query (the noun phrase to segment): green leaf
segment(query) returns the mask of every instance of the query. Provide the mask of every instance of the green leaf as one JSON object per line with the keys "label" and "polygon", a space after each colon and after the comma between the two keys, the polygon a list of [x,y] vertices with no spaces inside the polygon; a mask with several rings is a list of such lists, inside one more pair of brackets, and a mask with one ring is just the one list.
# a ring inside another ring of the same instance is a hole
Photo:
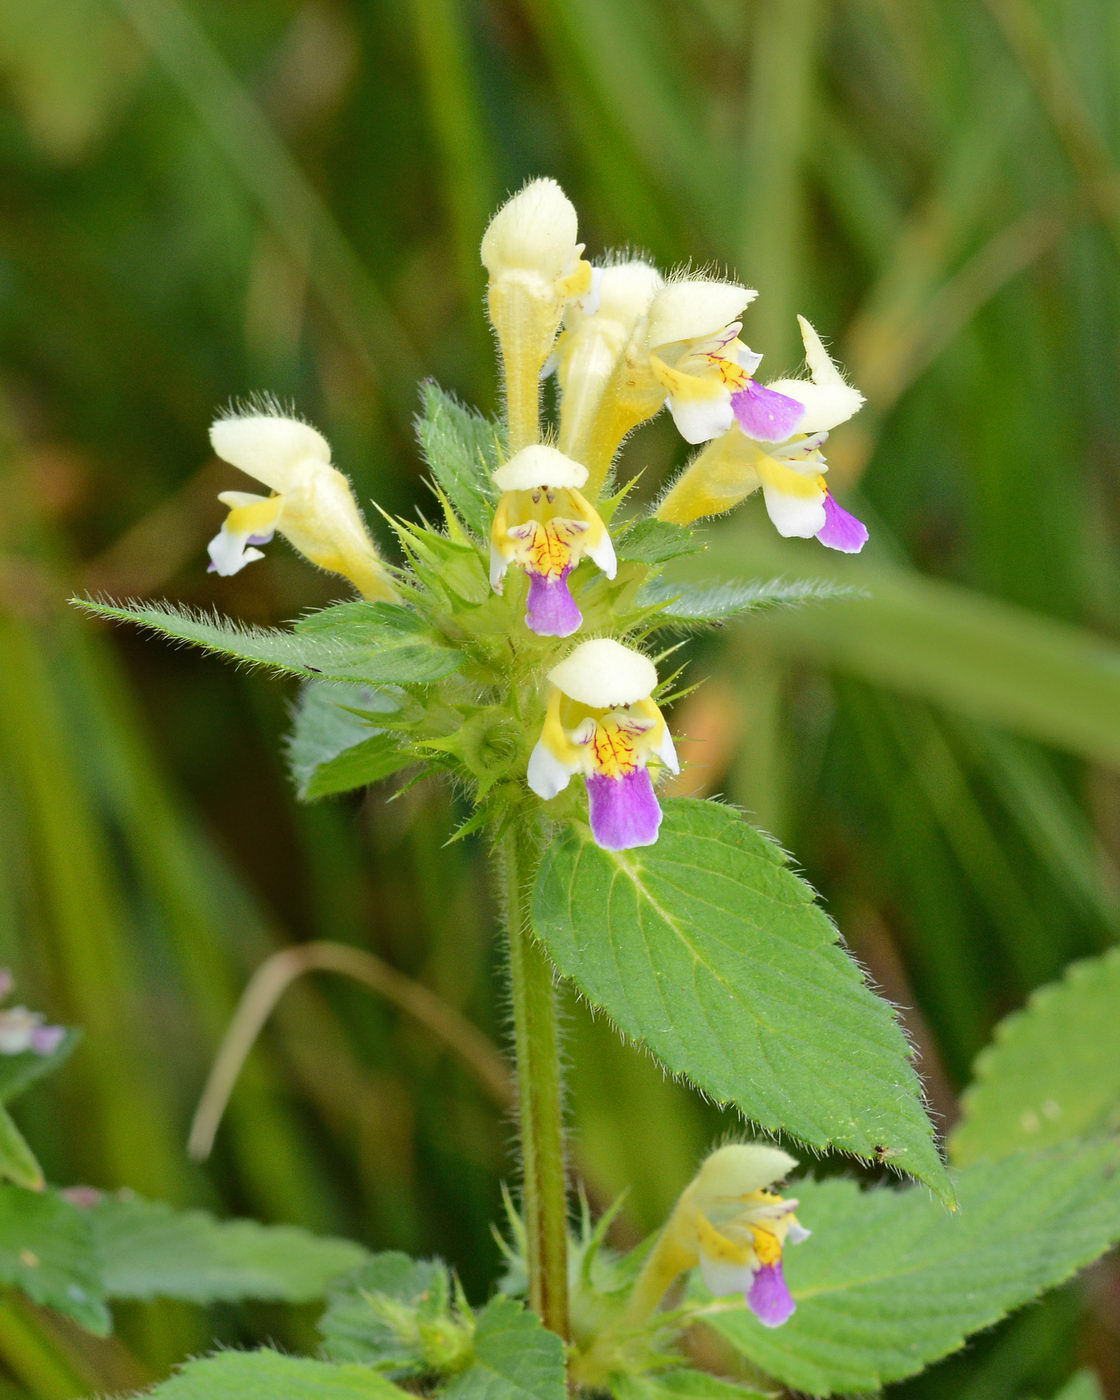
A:
{"label": "green leaf", "polygon": [[102,1264],[105,1294],[111,1298],[130,1299],[172,1298],[200,1303],[245,1299],[308,1302],[323,1298],[334,1280],[358,1267],[368,1255],[359,1245],[343,1240],[315,1236],[295,1227],[268,1226],[245,1220],[221,1222],[200,1211],[180,1212],[165,1204],[130,1196],[106,1197],[87,1211]]}
{"label": "green leaf", "polygon": [[1023,1147],[1044,1147],[1065,1142],[1076,1136],[1102,1135],[1120,1130],[1120,1054],[1117,1047],[1116,1021],[1120,1005],[1120,948],[1071,965],[1062,980],[1035,991],[1025,1008],[1009,1016],[997,1027],[993,1041],[977,1058],[974,1081],[962,1099],[962,1119],[950,1137],[951,1160],[966,1165],[983,1158],[1002,1157]]}
{"label": "green leaf", "polygon": [[953,1193],[934,1145],[907,1043],[891,1007],[873,993],[808,886],[793,874],[782,851],[730,808],[711,801],[668,801],[659,840],[654,846],[618,853],[600,850],[581,826],[552,845],[541,867],[534,904],[535,929],[562,971],[631,1038],[646,1045],[671,1072],[685,1076],[720,1103],[732,1103],[764,1129],[786,1132],[817,1148],[837,1147],[870,1159],[887,1147],[894,1165],[924,1180],[948,1202]]}
{"label": "green leaf", "polygon": [[495,504],[490,475],[501,462],[504,452],[501,429],[473,409],[467,407],[430,380],[421,385],[422,409],[416,420],[417,435],[426,460],[436,481],[464,523],[482,537],[488,538]]}
{"label": "green leaf", "polygon": [[10,1181],[29,1190],[37,1191],[42,1189],[44,1182],[42,1170],[34,1154],[5,1107],[0,1107],[0,1179]]}
{"label": "green leaf", "polygon": [[246,1353],[227,1353],[189,1362],[173,1377],[146,1393],[161,1400],[402,1400],[406,1394],[384,1377],[364,1367],[289,1357],[270,1350]]}
{"label": "green leaf", "polygon": [[611,1388],[616,1400],[772,1400],[774,1393],[736,1384],[697,1370],[681,1369],[639,1376],[621,1376],[612,1381]]}
{"label": "green leaf", "polygon": [[645,518],[617,535],[615,542],[617,555],[620,560],[659,565],[669,560],[701,551],[704,547],[691,529],[670,522]]}
{"label": "green leaf", "polygon": [[665,604],[656,621],[672,621],[685,624],[719,623],[740,614],[778,607],[798,606],[807,602],[851,597],[854,590],[826,580],[782,580],[735,582],[716,581],[697,583],[684,583],[658,578],[647,583],[637,598],[638,606]]}
{"label": "green leaf", "polygon": [[538,1317],[511,1297],[494,1297],[478,1316],[474,1340],[474,1360],[468,1369],[450,1383],[443,1393],[445,1400],[565,1400],[567,1393],[564,1348],[561,1338],[544,1328]]}
{"label": "green leaf", "polygon": [[44,1055],[29,1050],[17,1054],[0,1056],[0,1104],[6,1104],[22,1093],[39,1078],[53,1072],[67,1060],[81,1037],[81,1032],[74,1030],[68,1030],[53,1052]]}
{"label": "green leaf", "polygon": [[786,1253],[786,1274],[798,1310],[783,1328],[768,1331],[742,1307],[710,1317],[707,1321],[753,1362],[789,1387],[815,1395],[869,1391],[913,1374],[962,1346],[968,1336],[1070,1277],[1120,1238],[1120,1143],[1106,1142],[1017,1155],[996,1163],[979,1163],[955,1175],[961,1211],[948,1217],[920,1188],[859,1190],[852,1181],[798,1182],[799,1218],[814,1233],[809,1241]]}
{"label": "green leaf", "polygon": [[369,1259],[360,1270],[343,1281],[333,1292],[319,1325],[325,1356],[338,1361],[363,1361],[400,1376],[419,1374],[430,1367],[418,1343],[417,1327],[447,1314],[451,1282],[446,1267],[438,1261],[420,1261],[402,1253],[386,1252]]}
{"label": "green leaf", "polygon": [[92,1332],[106,1336],[110,1329],[110,1317],[105,1303],[91,1226],[86,1214],[58,1195],[24,1190],[14,1186],[0,1186],[0,1283],[16,1286],[31,1300],[62,1312]]}
{"label": "green leaf", "polygon": [[240,625],[217,614],[203,614],[166,603],[113,605],[75,600],[83,610],[116,620],[133,622],[172,639],[187,642],[235,660],[306,678],[309,673],[333,680],[386,684],[429,683],[457,669],[462,655],[442,644],[411,612],[390,604],[350,603],[337,605],[302,619],[293,631]]}
{"label": "green leaf", "polygon": [[403,752],[401,739],[376,727],[372,719],[353,713],[351,706],[372,713],[397,709],[394,697],[371,689],[361,690],[336,682],[313,682],[305,686],[297,706],[287,751],[289,765],[300,800],[311,800],[365,786],[394,773],[413,761]]}

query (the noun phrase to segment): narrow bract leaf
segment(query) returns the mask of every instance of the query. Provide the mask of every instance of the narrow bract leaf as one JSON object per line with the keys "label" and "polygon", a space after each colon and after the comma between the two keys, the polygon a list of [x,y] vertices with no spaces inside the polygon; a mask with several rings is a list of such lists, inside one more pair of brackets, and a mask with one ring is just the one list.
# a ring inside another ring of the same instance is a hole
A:
{"label": "narrow bract leaf", "polygon": [[476,411],[465,406],[431,380],[421,385],[422,407],[416,421],[417,435],[426,460],[436,481],[463,522],[482,537],[488,537],[495,504],[495,492],[490,478],[504,454],[501,429]]}
{"label": "narrow bract leaf", "polygon": [[732,1103],[762,1128],[788,1133],[815,1148],[841,1148],[870,1160],[888,1148],[893,1165],[926,1181],[948,1203],[953,1194],[936,1149],[906,1040],[891,1007],[873,993],[808,886],[789,869],[784,853],[732,809],[711,801],[668,801],[659,839],[654,846],[615,854],[598,849],[586,828],[575,829],[551,846],[540,871],[534,906],[535,929],[562,971],[631,1038],[646,1045],[671,1072],[685,1076],[720,1103]]}
{"label": "narrow bract leaf", "polygon": [[402,750],[401,739],[376,727],[374,721],[352,711],[390,712],[397,707],[394,697],[375,690],[331,682],[312,682],[305,687],[297,706],[287,748],[288,763],[300,798],[305,801],[362,787],[398,771],[412,761]]}
{"label": "narrow bract leaf", "polygon": [[57,1047],[48,1054],[42,1054],[29,1050],[17,1054],[0,1056],[0,1104],[8,1104],[39,1078],[51,1073],[66,1061],[81,1037],[80,1032],[68,1029]]}
{"label": "narrow bract leaf", "polygon": [[786,1257],[786,1274],[798,1310],[780,1330],[766,1330],[744,1307],[710,1317],[710,1324],[767,1373],[792,1388],[819,1396],[867,1391],[920,1372],[927,1364],[960,1348],[968,1336],[1070,1277],[1120,1239],[1120,1143],[1107,1142],[1015,1155],[997,1163],[980,1163],[955,1175],[961,1211],[948,1217],[920,1188],[859,1190],[852,1181],[797,1182],[798,1219],[814,1232],[810,1240]]}
{"label": "narrow bract leaf", "polygon": [[1062,980],[1035,991],[1025,1008],[1007,1017],[996,1029],[993,1042],[977,1059],[974,1082],[962,1098],[962,1118],[949,1140],[952,1161],[965,1165],[984,1158],[998,1158],[1025,1147],[1043,1147],[1066,1142],[1077,1136],[1104,1135],[1120,1129],[1120,1038],[1116,1026],[1120,1009],[1120,949],[1071,965]]}
{"label": "narrow bract leaf", "polygon": [[678,583],[660,578],[646,584],[637,598],[638,606],[665,604],[656,621],[690,624],[718,623],[740,614],[778,607],[798,606],[808,602],[852,597],[854,590],[825,580],[781,580],[737,582]]}
{"label": "narrow bract leaf", "polygon": [[404,1400],[405,1393],[384,1377],[365,1367],[350,1365],[341,1366],[325,1362],[285,1356],[270,1349],[248,1353],[230,1352],[189,1362],[173,1377],[145,1393],[160,1400]]}
{"label": "narrow bract leaf", "polygon": [[42,1170],[34,1154],[6,1109],[0,1106],[0,1179],[13,1182],[18,1186],[35,1191],[40,1190],[44,1183]]}
{"label": "narrow bract leaf", "polygon": [[622,532],[614,540],[619,560],[656,564],[701,551],[705,547],[693,531],[674,523],[653,519],[645,519]]}
{"label": "narrow bract leaf", "polygon": [[104,1198],[87,1212],[101,1261],[106,1296],[122,1299],[172,1298],[200,1303],[249,1299],[301,1303],[323,1298],[334,1280],[358,1267],[367,1256],[361,1246],[341,1239],[318,1237],[295,1227],[263,1225],[245,1220],[221,1222],[200,1211],[179,1212],[164,1204],[128,1196]]}
{"label": "narrow bract leaf", "polygon": [[499,1296],[493,1299],[479,1315],[476,1326],[474,1359],[469,1368],[451,1382],[443,1392],[445,1400],[565,1400],[567,1392],[563,1341],[544,1327],[539,1318],[512,1298]]}
{"label": "narrow bract leaf", "polygon": [[416,619],[410,628],[402,625],[399,614],[411,615],[385,604],[339,604],[348,610],[344,618],[327,618],[336,608],[302,619],[294,631],[244,626],[215,614],[200,613],[163,603],[112,605],[77,599],[77,605],[87,611],[119,621],[134,622],[174,640],[190,643],[234,660],[305,678],[310,674],[328,679],[388,685],[432,682],[456,669],[463,659],[459,653],[443,645]]}
{"label": "narrow bract leaf", "polygon": [[35,1302],[64,1313],[89,1330],[104,1336],[110,1331],[110,1316],[104,1300],[95,1246],[89,1220],[83,1212],[57,1195],[23,1190],[15,1186],[0,1186],[0,1283],[13,1285]]}

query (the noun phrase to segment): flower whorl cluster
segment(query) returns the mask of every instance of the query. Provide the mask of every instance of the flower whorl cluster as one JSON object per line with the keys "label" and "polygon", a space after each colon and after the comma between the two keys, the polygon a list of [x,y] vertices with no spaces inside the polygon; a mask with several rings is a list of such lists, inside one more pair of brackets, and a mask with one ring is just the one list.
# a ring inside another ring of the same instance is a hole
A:
{"label": "flower whorl cluster", "polygon": [[[539,178],[516,193],[495,214],[482,239],[481,258],[488,274],[487,304],[500,355],[505,399],[505,452],[487,484],[495,495],[489,530],[489,585],[501,608],[478,616],[479,640],[505,630],[508,656],[532,658],[533,672],[509,683],[530,687],[521,712],[531,726],[518,780],[559,811],[573,815],[572,798],[561,799],[575,773],[585,778],[591,832],[604,849],[622,850],[656,841],[661,817],[655,782],[680,766],[660,708],[656,665],[635,646],[652,628],[637,596],[650,568],[619,561],[609,524],[618,501],[603,496],[622,443],[634,428],[666,407],[685,441],[702,448],[663,497],[655,517],[678,527],[725,512],[759,489],[771,519],[782,535],[815,536],[828,547],[855,552],[867,537],[862,525],[836,504],[828,488],[823,447],[829,431],[859,409],[863,397],[843,379],[809,322],[800,320],[809,378],[761,382],[756,374],[762,357],[741,339],[743,317],[757,293],[737,283],[678,271],[665,276],[643,258],[608,256],[599,267],[584,259],[575,209],[555,181]],[[314,564],[347,578],[365,599],[384,604],[422,600],[403,574],[398,588],[321,433],[269,405],[218,419],[210,432],[215,453],[268,487],[272,494],[222,493],[230,514],[209,547],[212,570],[230,576],[261,556],[260,546],[279,531]],[[461,733],[420,734],[417,742],[473,763],[481,794],[493,779],[479,754],[509,755],[510,741],[480,747],[463,737],[480,725],[491,735],[508,732],[473,714],[468,703],[441,713],[463,716]],[[559,382],[559,414],[555,428],[541,426],[541,380],[552,371]],[[415,529],[397,533],[418,568],[421,548]],[[463,576],[459,596],[478,607],[478,584]],[[427,559],[453,546],[426,539]],[[461,641],[464,619],[456,614],[448,624]]]}

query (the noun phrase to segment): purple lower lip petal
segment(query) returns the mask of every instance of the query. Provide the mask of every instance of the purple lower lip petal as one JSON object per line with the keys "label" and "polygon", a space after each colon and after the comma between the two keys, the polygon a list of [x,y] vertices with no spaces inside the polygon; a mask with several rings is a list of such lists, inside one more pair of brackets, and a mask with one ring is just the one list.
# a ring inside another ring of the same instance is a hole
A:
{"label": "purple lower lip petal", "polygon": [[804,415],[804,406],[798,401],[759,384],[752,379],[745,388],[734,393],[730,398],[737,422],[745,434],[756,441],[769,442],[782,442],[792,436]]}
{"label": "purple lower lip petal", "polygon": [[756,1273],[747,1296],[747,1304],[758,1319],[764,1326],[772,1328],[783,1325],[794,1312],[796,1307],[785,1281],[781,1261],[774,1264],[761,1266]]}
{"label": "purple lower lip petal", "polygon": [[827,547],[846,553],[859,553],[868,539],[868,531],[865,525],[849,512],[838,505],[830,493],[826,491],[824,504],[825,512],[825,524],[815,537]]}
{"label": "purple lower lip petal", "polygon": [[663,816],[647,768],[641,767],[621,778],[614,778],[596,773],[589,775],[586,780],[590,811],[590,823],[595,841],[602,849],[623,850],[655,843]]}
{"label": "purple lower lip petal", "polygon": [[582,622],[582,615],[571,594],[567,583],[570,567],[555,578],[535,573],[529,573],[529,590],[526,615],[526,623],[532,631],[541,636],[566,637],[575,632]]}

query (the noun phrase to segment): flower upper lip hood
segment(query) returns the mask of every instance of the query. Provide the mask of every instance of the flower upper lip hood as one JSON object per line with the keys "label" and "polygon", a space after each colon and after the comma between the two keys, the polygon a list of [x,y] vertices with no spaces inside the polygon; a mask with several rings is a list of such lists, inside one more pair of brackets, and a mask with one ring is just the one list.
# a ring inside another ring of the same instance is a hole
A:
{"label": "flower upper lip hood", "polygon": [[512,271],[536,274],[544,280],[552,281],[570,275],[584,248],[577,242],[578,220],[576,210],[557,182],[549,178],[539,178],[529,182],[502,205],[490,221],[481,243],[481,260],[492,280]]}
{"label": "flower upper lip hood", "polygon": [[668,282],[652,301],[644,329],[643,339],[648,348],[655,349],[680,342],[707,338],[738,321],[743,311],[758,296],[756,291],[734,283],[702,279],[680,278]]}
{"label": "flower upper lip hood", "polygon": [[581,488],[587,483],[588,469],[551,446],[539,443],[525,448],[492,473],[492,479],[501,491],[530,491],[547,487]]}
{"label": "flower upper lip hood", "polygon": [[647,657],[608,637],[586,641],[549,672],[549,681],[570,698],[590,707],[606,709],[629,705],[650,696],[657,686],[657,670]]}
{"label": "flower upper lip hood", "polygon": [[209,435],[212,447],[217,456],[279,493],[290,490],[313,462],[330,468],[331,450],[325,438],[314,428],[298,419],[277,414],[252,413],[223,415],[212,424]]}

